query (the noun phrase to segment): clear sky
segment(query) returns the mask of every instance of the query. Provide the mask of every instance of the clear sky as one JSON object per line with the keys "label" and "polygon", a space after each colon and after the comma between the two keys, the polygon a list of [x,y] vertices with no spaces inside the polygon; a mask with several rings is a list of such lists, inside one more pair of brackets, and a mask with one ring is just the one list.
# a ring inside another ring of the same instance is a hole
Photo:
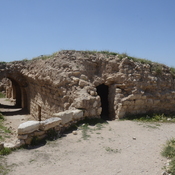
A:
{"label": "clear sky", "polygon": [[122,53],[126,52],[128,55],[147,59],[175,67],[175,0],[0,0],[0,61],[10,61],[28,59],[42,55],[49,54],[62,50],[105,50]]}

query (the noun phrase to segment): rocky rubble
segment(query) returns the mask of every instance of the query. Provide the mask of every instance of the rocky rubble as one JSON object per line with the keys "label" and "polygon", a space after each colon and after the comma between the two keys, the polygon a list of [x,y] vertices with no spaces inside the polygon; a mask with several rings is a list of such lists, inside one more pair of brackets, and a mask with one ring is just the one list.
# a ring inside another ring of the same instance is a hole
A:
{"label": "rocky rubble", "polygon": [[1,70],[1,75],[12,80],[12,87],[17,89],[16,91],[20,93],[22,101],[22,106],[27,108],[36,120],[45,120],[53,116],[54,113],[58,113],[66,110],[83,109],[85,117],[93,117],[100,116],[104,109],[101,103],[101,98],[97,91],[97,87],[100,85],[104,85],[108,87],[108,93],[106,95],[108,99],[108,115],[109,119],[121,118],[129,115],[133,115],[149,113],[164,113],[171,114],[175,112],[174,108],[175,102],[175,82],[174,75],[169,67],[159,64],[141,60],[136,61],[133,59],[125,57],[121,58],[120,55],[114,54],[106,54],[102,52],[70,51],[62,51],[59,52],[49,59],[44,60],[39,59],[9,63]]}

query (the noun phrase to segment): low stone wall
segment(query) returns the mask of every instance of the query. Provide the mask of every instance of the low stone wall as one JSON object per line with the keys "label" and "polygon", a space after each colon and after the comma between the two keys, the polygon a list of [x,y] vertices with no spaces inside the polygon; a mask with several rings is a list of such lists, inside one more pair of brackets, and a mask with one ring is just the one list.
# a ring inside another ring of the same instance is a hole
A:
{"label": "low stone wall", "polygon": [[58,134],[66,128],[70,126],[71,124],[75,123],[80,120],[84,119],[84,113],[83,111],[78,109],[73,109],[75,110],[69,110],[62,112],[53,114],[55,116],[44,121],[28,121],[23,123],[19,125],[18,130],[18,139],[15,144],[9,143],[4,143],[4,145],[1,145],[2,148],[5,147],[13,149],[16,148],[20,147],[23,145],[28,145],[32,144],[33,141],[38,141],[46,138],[47,137],[51,136],[52,132],[54,132],[54,134]]}
{"label": "low stone wall", "polygon": [[29,121],[22,124],[18,127],[18,139],[22,141],[20,142],[27,144],[25,145],[30,145],[31,143],[34,138],[38,140],[40,140],[45,138],[48,136],[49,130],[54,129],[55,132],[58,133],[63,129],[70,126],[71,124],[76,122],[84,118],[84,114],[82,110],[74,109],[76,110],[69,110],[62,112],[53,114],[55,116],[44,121]]}
{"label": "low stone wall", "polygon": [[32,141],[32,140],[36,139],[37,140],[41,140],[45,138],[46,138],[47,134],[49,129],[56,129],[57,127],[57,131],[60,130],[60,126],[61,120],[60,118],[51,118],[41,122],[37,121],[29,121],[21,124],[18,128],[18,138],[21,142],[22,143],[27,144],[25,145],[30,145]]}

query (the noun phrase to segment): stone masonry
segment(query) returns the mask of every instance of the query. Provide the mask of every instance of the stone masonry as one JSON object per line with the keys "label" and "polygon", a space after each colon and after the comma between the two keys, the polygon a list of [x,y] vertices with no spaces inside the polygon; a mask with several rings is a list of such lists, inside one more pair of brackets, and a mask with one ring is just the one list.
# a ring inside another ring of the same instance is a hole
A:
{"label": "stone masonry", "polygon": [[50,58],[45,60],[41,59],[36,59],[28,61],[21,61],[3,64],[0,64],[0,78],[7,78],[11,81],[13,91],[12,95],[16,100],[16,105],[27,108],[30,113],[36,120],[41,121],[46,120],[52,117],[57,113],[69,110],[81,109],[84,113],[83,117],[100,117],[105,108],[102,104],[102,96],[98,95],[97,88],[101,85],[107,86],[108,90],[106,94],[103,95],[107,97],[108,119],[116,119],[124,117],[128,115],[132,115],[152,113],[156,113],[175,114],[175,78],[169,67],[155,63],[143,63],[127,58],[128,57],[121,58],[117,55],[113,55],[97,52],[75,51],[60,51]]}

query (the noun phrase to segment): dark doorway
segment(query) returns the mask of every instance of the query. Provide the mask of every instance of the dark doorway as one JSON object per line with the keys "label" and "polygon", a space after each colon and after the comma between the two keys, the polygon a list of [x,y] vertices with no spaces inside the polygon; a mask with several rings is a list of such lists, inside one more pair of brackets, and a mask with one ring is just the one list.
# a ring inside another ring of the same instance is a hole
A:
{"label": "dark doorway", "polygon": [[13,95],[13,97],[11,98],[16,99],[16,103],[15,106],[18,107],[22,107],[22,101],[21,88],[17,82],[15,80],[11,79],[10,79],[12,83]]}
{"label": "dark doorway", "polygon": [[38,121],[41,121],[41,106],[38,105]]}
{"label": "dark doorway", "polygon": [[9,84],[12,84],[8,86],[11,88],[9,88],[10,90],[8,91],[11,91],[9,96],[8,94],[8,98],[11,98],[15,100],[16,101],[15,103],[15,107],[16,107],[20,108],[25,109],[27,110],[28,108],[27,101],[28,103],[27,99],[27,95],[25,87],[21,86],[20,85],[17,81],[12,78],[7,77],[9,78],[7,79],[9,79],[11,83]]}
{"label": "dark doorway", "polygon": [[101,118],[107,120],[109,119],[109,104],[108,97],[109,89],[107,85],[102,84],[102,85],[97,86],[97,93],[100,97],[101,99],[101,108],[102,106]]}

